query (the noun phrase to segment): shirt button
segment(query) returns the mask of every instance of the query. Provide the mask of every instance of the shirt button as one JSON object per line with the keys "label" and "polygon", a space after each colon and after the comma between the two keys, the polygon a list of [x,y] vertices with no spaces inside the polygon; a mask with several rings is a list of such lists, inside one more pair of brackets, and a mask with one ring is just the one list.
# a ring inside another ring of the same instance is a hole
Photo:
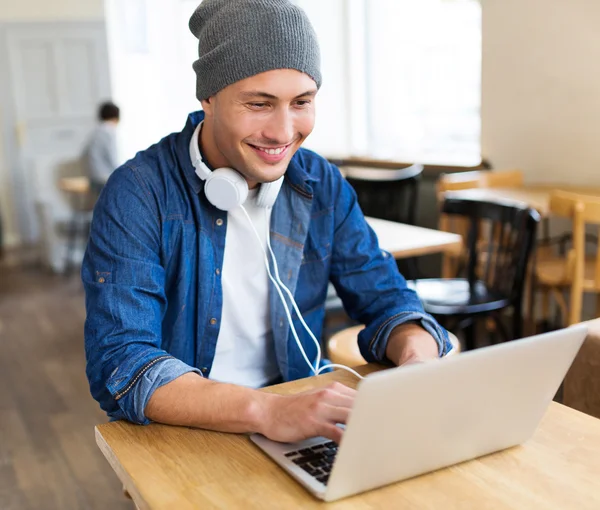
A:
{"label": "shirt button", "polygon": [[202,366],[201,371],[203,374],[207,373],[208,369],[207,367],[203,367]]}
{"label": "shirt button", "polygon": [[217,319],[215,318],[211,318],[210,320],[210,324],[213,325],[215,325],[217,323]]}
{"label": "shirt button", "polygon": [[280,319],[279,324],[280,327],[283,327],[283,323],[284,324],[282,319]]}
{"label": "shirt button", "polygon": [[105,279],[104,277],[100,277],[99,279],[98,277],[98,282],[101,283],[105,283]]}
{"label": "shirt button", "polygon": [[216,274],[219,275],[220,275],[220,271],[221,272],[219,268],[216,269]]}
{"label": "shirt button", "polygon": [[223,220],[220,218],[219,217],[216,221],[216,225],[220,227],[221,226],[223,225]]}

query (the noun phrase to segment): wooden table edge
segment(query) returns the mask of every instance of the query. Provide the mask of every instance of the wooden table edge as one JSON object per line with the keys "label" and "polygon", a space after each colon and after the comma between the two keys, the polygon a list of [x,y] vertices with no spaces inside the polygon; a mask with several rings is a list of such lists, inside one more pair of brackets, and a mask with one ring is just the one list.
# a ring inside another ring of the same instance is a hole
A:
{"label": "wooden table edge", "polygon": [[118,478],[136,506],[137,510],[151,510],[151,508],[138,490],[133,480],[119,461],[111,448],[103,437],[98,425],[94,427],[96,443],[102,453]]}
{"label": "wooden table edge", "polygon": [[456,240],[454,241],[449,241],[441,244],[437,244],[425,247],[412,248],[394,252],[395,251],[390,252],[395,259],[399,259],[423,256],[441,253],[446,254],[459,254],[463,245],[462,240]]}

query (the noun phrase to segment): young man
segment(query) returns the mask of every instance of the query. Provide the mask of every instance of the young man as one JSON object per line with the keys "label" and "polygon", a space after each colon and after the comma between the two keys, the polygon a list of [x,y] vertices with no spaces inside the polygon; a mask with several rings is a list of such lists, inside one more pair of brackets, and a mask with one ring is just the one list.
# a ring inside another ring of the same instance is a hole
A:
{"label": "young man", "polygon": [[105,102],[100,105],[98,111],[98,124],[92,133],[86,145],[84,152],[84,163],[86,166],[91,185],[95,192],[99,193],[107,181],[118,165],[116,133],[116,129],[120,119],[120,108],[111,102]]}
{"label": "young man", "polygon": [[[321,82],[318,46],[314,32],[304,12],[286,0],[204,0],[190,20],[190,28],[199,41],[199,58],[195,63],[197,94],[204,111],[191,114],[183,131],[165,138],[121,167],[110,179],[95,210],[91,236],[82,271],[88,316],[85,331],[88,375],[93,395],[110,417],[144,424],[153,421],[233,432],[259,432],[274,440],[291,441],[321,435],[339,442],[342,430],[335,425],[346,421],[356,392],[342,385],[290,396],[269,395],[253,389],[281,380],[286,381],[313,375],[293,336],[280,295],[268,278],[264,260],[270,239],[281,281],[288,287],[313,334],[320,339],[328,281],[332,281],[351,316],[367,325],[358,340],[366,360],[400,364],[442,356],[451,348],[446,332],[424,312],[416,295],[408,289],[391,256],[381,250],[356,201],[355,194],[336,168],[318,155],[299,147],[314,128],[315,98]],[[294,314],[297,335],[311,364],[317,357],[315,345]],[[244,206],[223,204],[232,197]]]}

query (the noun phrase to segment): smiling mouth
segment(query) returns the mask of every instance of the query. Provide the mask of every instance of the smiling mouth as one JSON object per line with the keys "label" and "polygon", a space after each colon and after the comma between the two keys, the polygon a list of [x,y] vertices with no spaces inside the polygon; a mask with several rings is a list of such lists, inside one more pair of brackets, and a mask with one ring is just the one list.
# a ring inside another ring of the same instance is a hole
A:
{"label": "smiling mouth", "polygon": [[286,151],[289,147],[290,147],[291,143],[286,145],[274,148],[257,146],[258,145],[248,144],[252,147],[257,150],[265,153],[271,155],[279,155]]}

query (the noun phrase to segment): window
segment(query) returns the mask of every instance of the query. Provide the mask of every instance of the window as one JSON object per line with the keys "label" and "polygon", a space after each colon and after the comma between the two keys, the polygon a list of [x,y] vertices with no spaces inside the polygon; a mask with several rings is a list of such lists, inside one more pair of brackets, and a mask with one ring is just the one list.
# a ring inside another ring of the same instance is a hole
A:
{"label": "window", "polygon": [[[322,54],[323,85],[317,99],[317,125],[306,145],[327,156],[362,155],[411,162],[465,165],[476,165],[480,159],[481,6],[476,0],[295,0],[308,14],[318,35]],[[197,57],[197,42],[187,28],[188,19],[200,0],[157,0],[148,5],[141,36],[148,46],[143,54],[124,46],[117,28],[126,12],[121,9],[121,0],[107,0],[107,19],[114,99],[123,106],[122,137],[123,155],[129,157],[162,137],[165,133],[181,129],[187,113],[201,107],[195,97],[195,78],[191,65]],[[130,0],[136,5],[145,5],[138,0]]]}
{"label": "window", "polygon": [[367,117],[370,148],[373,154],[394,159],[432,163],[475,165],[480,161],[481,4],[474,0],[369,0],[366,4]]}
{"label": "window", "polygon": [[[338,113],[342,108],[346,113],[335,118],[319,118],[333,109],[329,105],[324,109],[319,106],[315,138],[308,143],[325,154],[343,152],[350,155],[365,155],[402,161],[470,166],[480,163],[481,17],[481,6],[478,0],[338,0],[329,6],[336,4],[345,34],[340,35],[339,21],[324,23],[322,2],[315,0],[298,0],[298,4],[306,10],[318,33],[323,57],[323,102],[339,98]],[[328,139],[333,129],[346,132],[345,146],[334,145]],[[344,37],[345,58],[340,59],[339,37]],[[339,60],[344,62],[345,68],[340,75]]]}

